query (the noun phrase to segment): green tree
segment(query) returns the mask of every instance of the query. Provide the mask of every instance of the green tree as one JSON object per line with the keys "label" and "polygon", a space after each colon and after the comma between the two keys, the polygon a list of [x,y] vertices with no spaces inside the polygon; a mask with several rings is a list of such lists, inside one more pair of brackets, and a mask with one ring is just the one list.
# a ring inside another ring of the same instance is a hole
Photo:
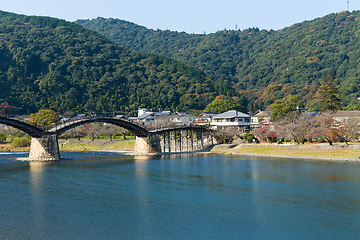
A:
{"label": "green tree", "polygon": [[216,99],[207,105],[204,111],[207,112],[213,112],[222,113],[227,111],[232,110],[244,111],[244,107],[238,103],[232,100]]}
{"label": "green tree", "polygon": [[269,106],[272,110],[271,114],[270,116],[273,121],[277,121],[278,120],[282,117],[286,115],[290,112],[295,111],[297,106],[302,107],[304,106],[303,102],[300,98],[299,96],[290,94],[280,100],[276,100],[274,103]]}
{"label": "green tree", "polygon": [[339,97],[339,87],[331,76],[327,76],[327,77],[322,83],[319,90],[320,111],[328,111],[326,110],[335,111],[340,110],[342,107],[342,103]]}
{"label": "green tree", "polygon": [[6,142],[6,135],[4,133],[0,132],[0,143],[2,143]]}
{"label": "green tree", "polygon": [[17,137],[12,140],[11,147],[14,148],[25,147],[29,147],[31,144],[31,140],[28,135],[27,136],[19,137]]}
{"label": "green tree", "polygon": [[60,117],[58,113],[52,110],[44,109],[45,110],[40,110],[35,114],[31,114],[29,122],[31,124],[33,124],[39,127],[45,127],[57,122],[60,120]]}

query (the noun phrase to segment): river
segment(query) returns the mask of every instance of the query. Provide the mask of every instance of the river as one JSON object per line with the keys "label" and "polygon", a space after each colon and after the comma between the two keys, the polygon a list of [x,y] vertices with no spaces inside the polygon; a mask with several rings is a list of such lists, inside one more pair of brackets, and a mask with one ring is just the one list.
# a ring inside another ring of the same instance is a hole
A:
{"label": "river", "polygon": [[13,161],[17,157],[26,157],[28,153],[0,153],[0,239],[357,239],[360,234],[360,163],[347,162],[310,161],[290,159],[268,159],[256,157],[230,156],[205,154],[201,155],[175,155],[149,158],[126,156],[116,153],[63,152],[62,157],[70,159],[52,163],[26,162]]}

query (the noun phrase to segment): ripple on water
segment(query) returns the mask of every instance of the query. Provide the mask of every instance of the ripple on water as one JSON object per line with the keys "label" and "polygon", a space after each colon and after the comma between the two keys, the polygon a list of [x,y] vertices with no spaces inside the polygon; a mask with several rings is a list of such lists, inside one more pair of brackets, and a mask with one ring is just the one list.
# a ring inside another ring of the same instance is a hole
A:
{"label": "ripple on water", "polygon": [[[356,239],[360,233],[360,164],[347,162],[335,163],[310,161],[251,158],[236,156],[198,155],[152,157],[152,158],[124,156],[118,153],[74,152],[63,152],[61,156],[71,161],[57,161],[52,163],[30,162],[21,166],[0,166],[0,239],[250,239]],[[27,157],[27,153],[0,154],[0,165],[5,163],[16,164],[15,158]]]}

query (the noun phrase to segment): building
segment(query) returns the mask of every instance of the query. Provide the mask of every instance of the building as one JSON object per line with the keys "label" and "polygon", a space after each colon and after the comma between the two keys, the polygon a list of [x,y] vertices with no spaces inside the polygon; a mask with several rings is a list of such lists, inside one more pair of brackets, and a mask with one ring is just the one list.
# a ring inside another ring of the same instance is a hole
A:
{"label": "building", "polygon": [[128,117],[124,115],[117,115],[113,118],[124,120],[129,120],[129,117]]}
{"label": "building", "polygon": [[254,130],[260,127],[262,126],[260,125],[268,125],[272,123],[271,119],[270,118],[270,114],[272,114],[268,111],[266,111],[258,110],[258,111],[254,113],[251,117],[251,119],[250,130]]}
{"label": "building", "polygon": [[197,125],[210,125],[214,116],[218,115],[219,113],[208,112],[204,112],[201,114],[196,118],[194,123]]}
{"label": "building", "polygon": [[236,110],[231,110],[217,115],[212,118],[212,120],[211,125],[217,127],[238,127],[240,130],[240,126],[242,128],[250,128],[250,123],[251,117],[248,115],[244,113],[240,112]]}
{"label": "building", "polygon": [[304,108],[297,106],[296,109],[299,113],[307,113],[307,110],[309,109],[305,108]]}
{"label": "building", "polygon": [[164,117],[171,115],[171,113],[170,111],[154,112],[148,112],[146,108],[141,108],[139,109],[138,110],[138,116],[136,121],[146,126],[146,125],[150,125],[154,123],[155,118],[159,118]]}
{"label": "building", "polygon": [[196,118],[196,117],[191,114],[186,113],[182,112],[177,112],[174,114],[175,118],[173,119],[173,123],[174,122],[181,124],[189,125],[194,123]]}

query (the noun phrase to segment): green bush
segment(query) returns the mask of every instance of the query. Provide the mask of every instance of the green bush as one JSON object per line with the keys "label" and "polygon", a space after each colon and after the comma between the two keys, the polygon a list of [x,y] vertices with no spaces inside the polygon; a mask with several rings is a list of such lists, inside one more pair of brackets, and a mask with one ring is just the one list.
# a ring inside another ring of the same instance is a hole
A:
{"label": "green bush", "polygon": [[251,135],[247,137],[248,142],[251,143],[253,142],[254,137]]}
{"label": "green bush", "polygon": [[318,138],[317,142],[318,140],[318,143],[322,143],[325,142],[323,138]]}
{"label": "green bush", "polygon": [[2,143],[6,142],[6,135],[4,133],[0,132],[0,143]]}
{"label": "green bush", "polygon": [[14,138],[11,144],[11,147],[15,148],[24,147],[29,147],[31,143],[31,140],[27,137],[23,136],[25,137]]}
{"label": "green bush", "polygon": [[268,140],[270,143],[274,143],[277,142],[277,138],[269,137],[268,136]]}

